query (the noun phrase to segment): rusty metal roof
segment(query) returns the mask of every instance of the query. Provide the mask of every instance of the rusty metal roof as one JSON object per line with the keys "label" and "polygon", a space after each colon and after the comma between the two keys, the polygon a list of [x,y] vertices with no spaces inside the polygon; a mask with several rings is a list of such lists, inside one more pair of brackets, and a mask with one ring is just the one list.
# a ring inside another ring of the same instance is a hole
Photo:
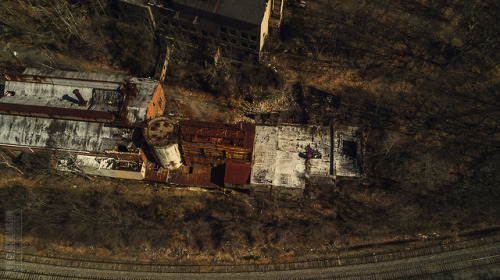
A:
{"label": "rusty metal roof", "polygon": [[235,147],[247,149],[252,149],[254,140],[255,129],[254,125],[245,123],[233,124],[188,120],[182,122],[181,129],[181,137],[184,142],[195,143],[201,143],[205,144],[208,143],[219,146],[230,147]]}
{"label": "rusty metal roof", "polygon": [[244,162],[251,163],[255,133],[255,127],[251,124],[231,124],[211,122],[195,121],[182,121],[180,128],[180,142],[182,146],[183,156],[185,163],[190,166],[194,164],[213,165],[220,165],[226,162],[226,160],[238,160]]}
{"label": "rusty metal roof", "polygon": [[51,149],[80,152],[103,153],[107,150],[112,150],[118,145],[122,145],[127,146],[131,141],[132,129],[127,129],[105,126],[103,123],[56,119],[0,114],[0,145],[22,147],[45,149]]}
{"label": "rusty metal roof", "polygon": [[176,170],[170,171],[168,179],[168,183],[183,185],[201,186],[214,187],[220,187],[220,186],[212,182],[212,170],[211,166],[201,165],[190,166],[183,166]]}
{"label": "rusty metal roof", "polygon": [[[255,133],[255,126],[251,124],[247,124],[241,123],[237,124],[184,120],[179,127],[179,136],[183,154],[184,162],[188,165],[176,170],[172,171],[169,178],[169,182],[178,184],[208,186],[221,186],[224,184],[231,184],[238,185],[247,183],[250,175],[251,164]],[[172,137],[170,134],[166,133],[164,137]],[[155,139],[155,141],[161,143],[161,139]]]}
{"label": "rusty metal roof", "polygon": [[247,162],[248,163],[238,162],[232,162],[230,161],[226,163],[224,179],[224,183],[227,184],[239,185],[243,185],[248,183],[251,170],[251,163]]}

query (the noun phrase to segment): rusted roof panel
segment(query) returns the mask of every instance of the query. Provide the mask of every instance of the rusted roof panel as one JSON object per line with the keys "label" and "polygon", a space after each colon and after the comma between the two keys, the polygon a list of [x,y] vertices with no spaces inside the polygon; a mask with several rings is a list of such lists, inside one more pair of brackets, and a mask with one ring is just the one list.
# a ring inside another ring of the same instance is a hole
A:
{"label": "rusted roof panel", "polygon": [[170,172],[168,180],[169,183],[177,184],[182,185],[203,186],[212,187],[220,187],[220,186],[212,182],[212,169],[210,166],[202,165],[196,165],[191,167],[187,166],[183,166],[176,170]]}
{"label": "rusted roof panel", "polygon": [[103,153],[107,150],[112,150],[118,145],[128,145],[132,130],[105,126],[103,123],[56,119],[9,115],[0,115],[0,145],[61,150],[80,152]]}
{"label": "rusted roof panel", "polygon": [[211,122],[195,121],[183,121],[180,127],[180,136],[184,159],[187,165],[200,164],[211,164],[215,165],[223,163],[227,160],[242,160],[240,161],[251,163],[252,159],[253,144],[255,135],[255,127],[250,124],[231,124]]}
{"label": "rusted roof panel", "polygon": [[217,146],[236,147],[252,150],[253,146],[255,134],[255,126],[251,124],[246,124],[242,123],[236,124],[231,124],[212,122],[196,121],[188,120],[182,122],[181,131],[182,140],[186,142],[197,143],[210,143]]}
{"label": "rusted roof panel", "polygon": [[241,185],[246,184],[248,183],[251,170],[251,164],[249,163],[231,162],[227,162],[226,165],[225,169],[224,182],[226,184]]}

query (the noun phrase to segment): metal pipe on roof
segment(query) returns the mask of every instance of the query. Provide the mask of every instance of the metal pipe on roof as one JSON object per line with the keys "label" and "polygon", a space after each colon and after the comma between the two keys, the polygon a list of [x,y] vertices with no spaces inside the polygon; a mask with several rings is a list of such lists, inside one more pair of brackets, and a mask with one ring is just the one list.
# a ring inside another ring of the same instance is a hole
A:
{"label": "metal pipe on roof", "polygon": [[77,97],[79,101],[79,106],[85,106],[87,105],[87,101],[85,100],[84,99],[80,93],[78,89],[75,89],[73,92]]}

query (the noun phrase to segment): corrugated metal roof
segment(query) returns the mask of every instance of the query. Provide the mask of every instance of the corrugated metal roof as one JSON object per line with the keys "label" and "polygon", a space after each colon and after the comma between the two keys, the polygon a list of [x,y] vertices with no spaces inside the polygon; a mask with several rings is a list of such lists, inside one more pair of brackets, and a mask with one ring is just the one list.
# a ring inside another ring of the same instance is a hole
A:
{"label": "corrugated metal roof", "polygon": [[0,115],[0,145],[4,145],[46,149],[51,149],[86,152],[102,153],[106,150],[112,150],[118,145],[127,145],[129,141],[127,139],[132,132],[132,129],[124,129],[106,126],[102,123],[55,119],[8,115]]}
{"label": "corrugated metal roof", "polygon": [[[181,129],[181,134],[182,138],[185,142],[198,143],[204,143],[200,140],[196,140],[199,135],[200,138],[205,136],[213,140],[220,138],[223,140],[221,143],[209,142],[214,145],[228,147],[237,147],[245,149],[253,149],[255,133],[255,125],[243,123],[234,124],[214,122],[210,122],[191,120],[186,120],[182,122]],[[229,140],[233,139],[230,144],[228,143],[224,143],[224,140]],[[195,140],[186,140],[189,138],[193,138]],[[189,136],[191,137],[184,137]]]}
{"label": "corrugated metal roof", "polygon": [[249,163],[231,162],[227,162],[226,164],[224,178],[224,183],[226,184],[243,185],[248,183],[251,170],[251,164]]}
{"label": "corrugated metal roof", "polygon": [[269,0],[172,0],[171,2],[180,6],[185,6],[194,9],[236,20],[257,25],[261,25]]}
{"label": "corrugated metal roof", "polygon": [[212,182],[212,169],[210,166],[202,165],[196,165],[191,167],[186,166],[182,166],[181,168],[171,171],[170,172],[168,180],[168,183],[183,185],[201,186],[216,187],[220,187],[220,186]]}

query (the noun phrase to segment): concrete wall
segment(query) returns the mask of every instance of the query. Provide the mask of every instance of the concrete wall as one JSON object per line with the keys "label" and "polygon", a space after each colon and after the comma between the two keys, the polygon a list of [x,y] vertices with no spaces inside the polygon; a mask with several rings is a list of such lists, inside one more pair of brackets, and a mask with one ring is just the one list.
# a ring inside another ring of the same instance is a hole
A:
{"label": "concrete wall", "polygon": [[[158,13],[155,17],[159,28],[164,30],[170,39],[176,41],[184,41],[194,45],[201,46],[205,44],[212,47],[221,47],[221,52],[238,53],[259,53],[263,44],[261,41],[262,36],[261,32],[262,28],[258,25],[241,24],[231,21],[216,21],[209,18],[198,17],[195,24],[192,23],[196,15],[187,14],[181,12],[177,18],[173,18],[171,15]],[[268,4],[265,17],[269,18],[270,10],[270,5]],[[267,19],[266,21],[265,33],[267,33]],[[193,37],[197,39],[192,40]]]}
{"label": "concrete wall", "polygon": [[263,47],[265,42],[265,38],[266,38],[269,31],[269,20],[271,13],[272,0],[267,2],[266,12],[265,12],[261,26],[260,34],[260,38],[259,42],[260,42],[259,48],[259,52],[261,51]]}

